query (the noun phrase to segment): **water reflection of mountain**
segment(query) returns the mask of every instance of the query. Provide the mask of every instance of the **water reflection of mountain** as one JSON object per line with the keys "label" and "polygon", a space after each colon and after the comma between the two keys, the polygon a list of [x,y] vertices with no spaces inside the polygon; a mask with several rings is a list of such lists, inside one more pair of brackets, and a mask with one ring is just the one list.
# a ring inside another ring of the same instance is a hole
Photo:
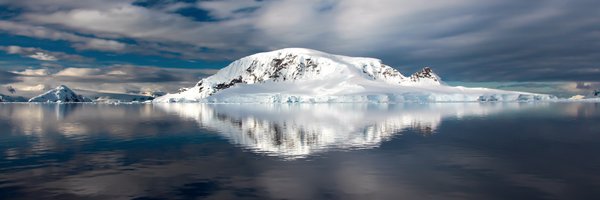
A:
{"label": "water reflection of mountain", "polygon": [[453,104],[299,104],[295,105],[291,104],[160,104],[156,106],[170,113],[174,113],[182,117],[195,120],[202,127],[216,131],[229,139],[234,143],[257,152],[289,158],[302,157],[310,154],[328,149],[341,149],[372,148],[407,129],[415,130],[424,134],[433,134],[444,118],[452,117],[481,116],[500,111],[519,107],[519,104],[498,104],[457,103]]}
{"label": "water reflection of mountain", "polygon": [[[483,116],[501,111],[518,110],[522,107],[535,107],[536,104],[507,104],[447,103],[445,104],[221,104],[167,104],[145,105],[29,104],[12,104],[2,105],[0,111],[0,121],[7,122],[4,129],[16,134],[36,135],[36,145],[47,149],[56,147],[57,143],[54,136],[61,135],[76,141],[92,137],[129,138],[190,131],[196,128],[196,124],[219,133],[235,144],[256,152],[290,158],[303,157],[313,153],[331,149],[356,149],[377,147],[382,142],[409,129],[424,134],[435,134],[444,118],[475,116]],[[577,113],[593,113],[581,111],[577,105],[563,107]]]}

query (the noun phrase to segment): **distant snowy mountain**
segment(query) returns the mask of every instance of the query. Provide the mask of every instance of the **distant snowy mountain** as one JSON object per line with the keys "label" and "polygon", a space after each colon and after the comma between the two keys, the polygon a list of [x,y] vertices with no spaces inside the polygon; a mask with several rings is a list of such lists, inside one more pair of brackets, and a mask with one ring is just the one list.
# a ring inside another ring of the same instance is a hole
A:
{"label": "distant snowy mountain", "polygon": [[59,102],[63,103],[70,102],[92,102],[92,100],[86,97],[77,94],[66,86],[62,85],[54,89],[48,91],[40,95],[34,97],[28,100],[30,101],[27,102]]}
{"label": "distant snowy mountain", "polygon": [[153,102],[202,102],[257,103],[308,102],[427,102],[454,101],[507,101],[552,99],[552,96],[547,95],[479,88],[454,87],[443,84],[440,77],[434,73],[432,69],[426,68],[408,77],[391,67],[382,63],[380,59],[334,55],[314,50],[297,48],[290,48],[255,54],[235,61],[215,74],[199,81],[194,87],[181,89],[178,93],[169,94],[156,98]]}
{"label": "distant snowy mountain", "polygon": [[27,99],[21,96],[10,96],[2,94],[0,94],[0,102],[26,102],[27,100]]}

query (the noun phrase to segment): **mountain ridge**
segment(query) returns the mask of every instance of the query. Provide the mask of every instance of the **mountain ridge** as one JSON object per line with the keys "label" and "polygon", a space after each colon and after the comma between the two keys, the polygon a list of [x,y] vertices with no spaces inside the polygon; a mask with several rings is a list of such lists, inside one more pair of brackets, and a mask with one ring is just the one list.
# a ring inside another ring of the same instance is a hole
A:
{"label": "mountain ridge", "polygon": [[[221,90],[226,89],[240,83],[247,84],[252,84],[261,83],[269,81],[277,82],[294,80],[312,80],[322,78],[334,73],[346,73],[349,77],[361,75],[373,80],[382,80],[388,83],[405,84],[416,84],[421,83],[420,79],[411,79],[403,75],[395,69],[382,63],[379,59],[360,57],[351,57],[329,54],[314,50],[299,48],[288,48],[269,52],[259,53],[244,57],[232,63],[218,72],[217,74],[199,81],[196,85],[199,89],[202,98],[209,96]],[[438,80],[428,80],[429,84],[439,84],[439,78],[436,74],[432,75]],[[350,70],[349,66],[359,68],[353,70],[361,70],[362,74]],[[427,79],[430,77],[422,77],[422,79]],[[429,68],[429,73],[434,73]]]}
{"label": "mountain ridge", "polygon": [[259,53],[247,56],[233,62],[213,75],[201,80],[194,86],[190,88],[184,88],[177,92],[156,98],[153,102],[157,103],[180,102],[237,103],[300,103],[369,102],[383,103],[396,102],[441,102],[464,101],[523,101],[553,99],[555,96],[484,88],[474,88],[456,87],[445,85],[440,77],[431,68],[427,67],[407,77],[394,68],[384,64],[378,58],[352,57],[330,54],[315,50],[300,48],[288,48],[268,52]]}

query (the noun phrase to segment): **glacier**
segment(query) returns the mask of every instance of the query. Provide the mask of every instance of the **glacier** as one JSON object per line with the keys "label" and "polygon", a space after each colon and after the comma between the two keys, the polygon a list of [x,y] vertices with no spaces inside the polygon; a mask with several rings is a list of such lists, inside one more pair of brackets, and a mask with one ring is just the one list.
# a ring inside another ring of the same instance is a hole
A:
{"label": "glacier", "polygon": [[235,61],[213,75],[201,80],[193,87],[180,89],[177,93],[172,93],[156,98],[153,103],[190,102],[219,103],[390,103],[413,102],[466,102],[489,101],[530,101],[557,100],[555,96],[551,95],[483,88],[472,88],[446,85],[438,75],[434,73],[432,69],[427,67],[409,76],[405,76],[394,68],[384,64],[379,59],[371,58],[342,56],[309,49],[297,48],[287,48],[248,56]]}

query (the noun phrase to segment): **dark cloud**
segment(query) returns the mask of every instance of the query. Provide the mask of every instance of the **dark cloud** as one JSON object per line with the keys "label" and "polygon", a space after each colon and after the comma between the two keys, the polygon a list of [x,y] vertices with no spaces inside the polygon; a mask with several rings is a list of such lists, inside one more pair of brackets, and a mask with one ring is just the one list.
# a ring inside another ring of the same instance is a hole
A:
{"label": "dark cloud", "polygon": [[13,73],[4,71],[0,71],[0,84],[4,84],[14,82],[18,81],[17,80],[16,78],[18,75]]}
{"label": "dark cloud", "polygon": [[[287,47],[306,47],[339,54],[376,57],[408,74],[425,66],[432,66],[445,80],[482,81],[594,81],[600,79],[600,20],[600,11],[597,0],[500,1],[450,0],[427,2],[412,0],[403,1],[389,0],[366,1],[360,0],[258,1],[248,0],[200,1],[122,1],[112,0],[99,2],[90,0],[76,1],[1,1],[1,5],[22,11],[0,22],[0,30],[13,34],[52,40],[62,40],[71,42],[73,47],[82,50],[95,50],[146,55],[157,55],[177,59],[232,60],[251,53]],[[184,13],[180,10],[194,10],[198,12]]]}

